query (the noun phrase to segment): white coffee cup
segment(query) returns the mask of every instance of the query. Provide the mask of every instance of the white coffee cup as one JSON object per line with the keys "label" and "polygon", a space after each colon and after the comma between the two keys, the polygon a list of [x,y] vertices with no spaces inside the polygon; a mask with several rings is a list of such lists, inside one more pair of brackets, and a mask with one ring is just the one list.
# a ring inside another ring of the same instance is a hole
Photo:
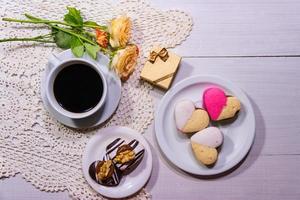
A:
{"label": "white coffee cup", "polygon": [[[50,106],[56,111],[62,115],[69,118],[74,119],[81,119],[86,118],[93,115],[94,114],[98,111],[104,106],[107,95],[107,85],[106,80],[104,74],[96,63],[92,63],[91,61],[81,58],[71,58],[63,61],[59,60],[56,56],[52,55],[49,59],[49,65],[51,69],[46,79],[45,88],[46,93],[46,97],[48,101]],[[71,112],[63,108],[57,101],[54,94],[54,88],[53,90],[54,82],[55,80],[60,71],[66,67],[67,67],[75,64],[83,64],[93,68],[99,75],[101,79],[103,87],[103,90],[101,98],[95,107],[94,107],[90,110],[86,112],[79,113]]]}

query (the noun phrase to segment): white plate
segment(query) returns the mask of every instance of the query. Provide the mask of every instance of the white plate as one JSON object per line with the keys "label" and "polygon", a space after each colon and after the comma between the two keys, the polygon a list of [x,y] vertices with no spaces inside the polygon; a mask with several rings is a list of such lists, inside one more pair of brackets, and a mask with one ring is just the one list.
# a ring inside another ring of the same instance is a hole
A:
{"label": "white plate", "polygon": [[[162,151],[171,162],[183,170],[193,174],[202,175],[212,175],[221,173],[230,169],[241,161],[250,149],[254,139],[255,133],[255,118],[252,106],[249,100],[243,91],[230,82],[214,76],[194,76],[181,81],[169,90],[162,99],[158,108],[155,114],[155,128],[157,141]],[[224,141],[216,163],[211,169],[199,163],[194,156],[192,150],[189,138],[185,135],[181,133],[176,129],[174,117],[174,106],[176,102],[182,99],[190,99],[195,102],[200,100],[201,102],[203,92],[205,89],[212,86],[218,86],[223,88],[226,93],[237,97],[241,101],[242,107],[236,120],[232,123],[224,125],[218,125],[224,135]]]}
{"label": "white plate", "polygon": [[[82,167],[84,176],[87,181],[92,188],[99,193],[107,197],[114,198],[123,198],[131,195],[137,192],[145,185],[151,174],[152,168],[152,155],[150,147],[148,143],[141,134],[136,131],[126,127],[115,126],[102,129],[90,139],[86,146],[83,156]],[[118,137],[130,139],[135,139],[142,143],[145,149],[145,151],[143,159],[136,169],[128,175],[124,176],[123,177],[119,185],[115,187],[109,187],[98,184],[89,176],[89,167],[91,163],[97,160],[101,160],[105,153],[105,149],[108,144]]]}
{"label": "white plate", "polygon": [[[62,123],[70,127],[77,128],[82,128],[93,127],[99,125],[104,122],[113,114],[117,107],[119,103],[121,96],[121,82],[118,76],[114,73],[108,70],[109,59],[99,52],[97,60],[94,60],[87,55],[84,55],[82,58],[86,59],[94,63],[99,66],[104,73],[105,74],[108,88],[107,91],[107,98],[105,104],[102,109],[101,109],[93,115],[87,118],[83,119],[78,119],[76,120],[68,118],[62,115],[50,106],[46,97],[45,90],[45,82],[46,78],[50,71],[49,63],[46,67],[41,79],[41,94],[43,103],[45,107],[53,117]],[[75,57],[70,50],[66,50],[55,56],[60,60],[66,60]]]}

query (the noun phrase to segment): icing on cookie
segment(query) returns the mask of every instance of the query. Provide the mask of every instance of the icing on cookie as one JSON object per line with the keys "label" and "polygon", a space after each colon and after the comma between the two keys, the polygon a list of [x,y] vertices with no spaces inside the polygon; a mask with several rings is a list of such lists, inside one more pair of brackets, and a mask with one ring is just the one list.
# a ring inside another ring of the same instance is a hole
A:
{"label": "icing on cookie", "polygon": [[207,111],[209,115],[212,120],[217,120],[223,109],[226,104],[227,98],[223,90],[222,90],[218,88],[210,88],[205,90],[203,96],[203,100],[204,104],[203,105],[204,107]]}
{"label": "icing on cookie", "polygon": [[207,112],[203,109],[196,109],[194,103],[190,100],[183,100],[176,103],[175,108],[174,115],[175,113],[175,121],[177,129],[181,131],[183,133],[193,133],[201,130],[205,128],[209,125],[209,117]]}
{"label": "icing on cookie", "polygon": [[215,148],[219,147],[223,142],[223,136],[219,128],[215,127],[209,127],[205,129],[196,133],[191,137],[191,140],[192,142],[204,145]]}
{"label": "icing on cookie", "polygon": [[176,125],[179,130],[182,130],[186,124],[187,122],[190,118],[195,109],[194,103],[192,101],[188,100],[184,100],[179,102],[175,105],[175,119]]}

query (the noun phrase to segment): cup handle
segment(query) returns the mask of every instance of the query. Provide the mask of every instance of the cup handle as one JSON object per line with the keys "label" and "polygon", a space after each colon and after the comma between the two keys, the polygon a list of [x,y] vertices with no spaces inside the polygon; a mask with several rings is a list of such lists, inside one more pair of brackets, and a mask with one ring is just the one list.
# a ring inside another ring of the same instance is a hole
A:
{"label": "cup handle", "polygon": [[59,64],[61,61],[56,55],[52,53],[49,57],[49,65],[47,65],[51,68],[49,69],[53,69],[55,66],[59,65]]}

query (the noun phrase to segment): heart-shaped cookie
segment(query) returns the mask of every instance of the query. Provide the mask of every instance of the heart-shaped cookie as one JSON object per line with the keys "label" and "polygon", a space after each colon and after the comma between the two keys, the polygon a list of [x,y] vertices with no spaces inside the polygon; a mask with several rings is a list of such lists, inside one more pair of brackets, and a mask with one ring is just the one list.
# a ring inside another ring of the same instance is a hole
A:
{"label": "heart-shaped cookie", "polygon": [[211,165],[215,163],[217,159],[218,155],[218,153],[216,149],[215,148],[192,142],[192,147],[194,154],[198,160],[202,163],[206,165]]}
{"label": "heart-shaped cookie", "polygon": [[209,127],[205,129],[196,133],[191,137],[191,142],[193,142],[204,145],[209,146],[215,148],[219,147],[223,142],[223,135],[218,127]]}
{"label": "heart-shaped cookie", "polygon": [[218,153],[216,149],[218,147],[223,143],[223,135],[219,129],[215,127],[210,127],[205,129],[194,134],[191,138],[191,143],[194,154],[197,159],[198,160],[202,163],[206,165],[210,165],[215,163],[216,162],[218,157]]}
{"label": "heart-shaped cookie", "polygon": [[217,120],[219,121],[220,120],[228,119],[234,117],[236,114],[241,108],[241,104],[239,100],[235,97],[231,96],[227,96],[226,106],[224,107]]}
{"label": "heart-shaped cookie", "polygon": [[183,100],[176,103],[175,108],[174,115],[175,117],[175,121],[177,129],[184,133],[192,133],[196,132],[205,128],[209,125],[209,117],[207,113],[204,109],[196,109],[194,103],[190,100]]}
{"label": "heart-shaped cookie", "polygon": [[234,117],[236,113],[240,110],[241,106],[240,102],[236,97],[230,96],[226,96],[226,95],[222,89],[218,88],[209,88],[204,91],[203,96],[203,106],[207,111],[210,117],[213,121],[217,121]]}

